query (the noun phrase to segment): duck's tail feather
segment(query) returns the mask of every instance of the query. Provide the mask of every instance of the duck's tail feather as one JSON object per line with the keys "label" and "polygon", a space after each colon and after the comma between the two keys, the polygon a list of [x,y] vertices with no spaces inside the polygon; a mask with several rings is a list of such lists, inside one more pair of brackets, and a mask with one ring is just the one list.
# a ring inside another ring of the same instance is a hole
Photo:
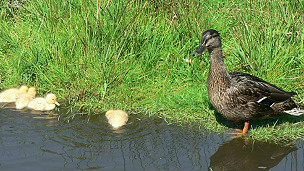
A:
{"label": "duck's tail feather", "polygon": [[290,110],[285,110],[284,112],[291,115],[295,116],[299,116],[303,114],[304,114],[304,109],[296,108],[294,108]]}

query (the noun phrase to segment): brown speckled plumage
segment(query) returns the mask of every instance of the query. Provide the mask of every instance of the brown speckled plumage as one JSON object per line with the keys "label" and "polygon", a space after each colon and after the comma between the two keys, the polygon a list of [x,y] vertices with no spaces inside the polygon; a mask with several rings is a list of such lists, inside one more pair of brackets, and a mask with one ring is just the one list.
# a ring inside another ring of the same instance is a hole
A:
{"label": "brown speckled plumage", "polygon": [[[203,33],[202,42],[198,50],[192,55],[197,56],[203,53],[207,48],[210,54],[210,68],[207,85],[210,101],[217,111],[229,120],[236,121],[247,121],[255,119],[263,119],[280,115],[286,114],[286,111],[291,110],[297,107],[297,104],[290,98],[297,93],[293,92],[288,92],[278,87],[259,78],[246,73],[234,72],[229,73],[226,67],[223,59],[221,39],[219,33],[215,30],[208,30]],[[301,114],[304,110],[299,110]]]}

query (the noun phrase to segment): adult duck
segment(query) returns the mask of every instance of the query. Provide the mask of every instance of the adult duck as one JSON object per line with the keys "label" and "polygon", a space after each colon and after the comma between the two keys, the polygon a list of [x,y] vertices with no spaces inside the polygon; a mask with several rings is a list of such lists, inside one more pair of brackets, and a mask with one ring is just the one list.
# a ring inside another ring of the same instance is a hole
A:
{"label": "adult duck", "polygon": [[237,122],[245,122],[243,130],[234,134],[246,134],[248,130],[250,120],[263,119],[280,116],[281,115],[288,114],[298,116],[304,113],[304,110],[299,109],[297,104],[290,98],[297,93],[286,91],[278,87],[259,78],[246,73],[238,72],[228,72],[223,59],[222,46],[220,34],[215,30],[211,29],[204,32],[202,37],[202,41],[199,47],[193,56],[197,56],[202,54],[207,49],[210,54],[210,67],[207,85],[209,97],[212,104],[219,113],[229,120]]}

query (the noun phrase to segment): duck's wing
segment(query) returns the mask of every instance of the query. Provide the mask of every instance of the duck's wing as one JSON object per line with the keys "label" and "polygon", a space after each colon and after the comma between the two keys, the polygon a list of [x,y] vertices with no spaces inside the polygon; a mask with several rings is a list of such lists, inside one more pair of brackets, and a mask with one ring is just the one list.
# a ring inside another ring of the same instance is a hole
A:
{"label": "duck's wing", "polygon": [[255,101],[259,103],[268,104],[266,105],[271,105],[274,103],[282,102],[285,101],[290,98],[297,93],[293,92],[288,92],[262,79],[251,75],[246,73],[236,72],[232,72],[231,74],[230,72],[231,80],[231,87],[227,90],[229,94],[230,94],[245,103],[249,101]]}

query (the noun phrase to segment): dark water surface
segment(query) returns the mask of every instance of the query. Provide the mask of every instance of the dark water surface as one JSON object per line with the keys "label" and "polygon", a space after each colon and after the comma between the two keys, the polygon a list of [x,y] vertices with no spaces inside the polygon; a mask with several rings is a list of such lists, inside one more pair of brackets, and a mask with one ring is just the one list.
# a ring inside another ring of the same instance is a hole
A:
{"label": "dark water surface", "polygon": [[156,118],[143,118],[139,119],[137,115],[131,115],[128,124],[119,130],[112,130],[106,121],[103,114],[89,121],[79,118],[69,123],[60,122],[56,117],[49,117],[48,115],[32,114],[28,111],[17,111],[13,109],[5,108],[0,108],[0,124],[1,128],[0,143],[0,170],[29,170],[33,171],[40,170],[179,170],[279,170],[304,171],[303,150],[303,141],[299,141],[284,145],[279,145],[247,140],[242,138],[232,139],[229,135],[211,133],[193,128],[182,127],[174,125],[167,125],[162,119]]}

